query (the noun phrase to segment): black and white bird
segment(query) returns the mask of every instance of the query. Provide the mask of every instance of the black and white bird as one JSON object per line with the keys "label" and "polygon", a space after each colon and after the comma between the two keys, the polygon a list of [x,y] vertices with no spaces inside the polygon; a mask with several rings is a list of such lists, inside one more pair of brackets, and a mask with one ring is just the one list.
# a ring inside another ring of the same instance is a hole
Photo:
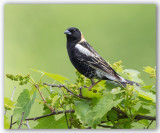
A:
{"label": "black and white bird", "polygon": [[[74,67],[82,74],[86,77],[90,78],[92,82],[92,85],[89,89],[102,80],[108,80],[113,81],[119,84],[123,87],[126,87],[126,84],[131,84],[132,86],[135,82],[125,79],[115,72],[111,66],[99,55],[85,39],[82,33],[78,28],[72,27],[70,28],[68,28],[64,33],[66,34],[67,40],[67,49],[69,57]],[[99,79],[99,81],[95,83],[93,79]],[[136,84],[138,85],[137,82]]]}

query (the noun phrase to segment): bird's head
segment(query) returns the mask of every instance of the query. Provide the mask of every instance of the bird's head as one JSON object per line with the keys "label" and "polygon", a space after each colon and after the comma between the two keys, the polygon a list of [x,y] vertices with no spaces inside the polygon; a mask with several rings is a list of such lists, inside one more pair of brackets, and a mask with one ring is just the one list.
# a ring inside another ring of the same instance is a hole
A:
{"label": "bird's head", "polygon": [[77,42],[77,43],[83,40],[85,40],[83,36],[81,31],[77,28],[73,27],[69,28],[63,33],[66,34],[67,40],[68,41]]}

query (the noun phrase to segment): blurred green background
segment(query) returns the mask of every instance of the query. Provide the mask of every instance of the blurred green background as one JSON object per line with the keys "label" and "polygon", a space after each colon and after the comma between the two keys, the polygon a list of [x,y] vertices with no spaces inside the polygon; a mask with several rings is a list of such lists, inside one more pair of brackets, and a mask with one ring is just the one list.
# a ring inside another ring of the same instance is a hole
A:
{"label": "blurred green background", "polygon": [[[143,73],[143,67],[148,66],[154,67],[156,64],[156,5],[150,4],[78,4],[41,4],[37,5],[33,4],[6,4],[4,7],[4,74],[8,73],[11,74],[22,74],[31,73],[34,79],[37,79],[41,75],[33,71],[29,68],[33,68],[62,75],[70,79],[70,82],[74,82],[75,78],[75,69],[70,62],[66,48],[66,38],[63,32],[69,27],[77,27],[82,31],[86,39],[102,57],[112,63],[121,60],[123,61],[123,66],[128,69],[135,69],[141,72],[142,80],[143,78],[146,84],[150,82],[147,74]],[[17,87],[15,93],[13,100],[16,101],[19,95],[24,87],[17,84],[4,77],[4,86],[5,84],[4,95],[7,97],[11,97],[14,85]],[[32,109],[30,116],[37,116],[42,114],[42,107],[37,101]],[[34,126],[35,122],[30,126]]]}

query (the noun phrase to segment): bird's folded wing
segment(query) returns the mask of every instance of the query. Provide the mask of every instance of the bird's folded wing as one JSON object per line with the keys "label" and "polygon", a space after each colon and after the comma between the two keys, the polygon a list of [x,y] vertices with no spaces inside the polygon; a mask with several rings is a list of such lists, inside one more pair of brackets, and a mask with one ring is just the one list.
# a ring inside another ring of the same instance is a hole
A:
{"label": "bird's folded wing", "polygon": [[94,51],[93,55],[91,56],[88,55],[87,57],[86,54],[84,54],[77,50],[75,56],[77,59],[77,60],[81,61],[86,64],[95,69],[105,73],[108,75],[118,78],[119,78],[118,74],[114,71],[106,61]]}

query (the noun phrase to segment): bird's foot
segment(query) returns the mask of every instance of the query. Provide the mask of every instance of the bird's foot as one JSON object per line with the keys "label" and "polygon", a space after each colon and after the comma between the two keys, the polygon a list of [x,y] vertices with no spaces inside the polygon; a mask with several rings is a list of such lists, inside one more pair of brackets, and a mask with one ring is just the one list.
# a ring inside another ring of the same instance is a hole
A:
{"label": "bird's foot", "polygon": [[92,82],[92,85],[86,88],[88,88],[88,91],[91,91],[92,88],[102,80],[98,80],[97,82]]}

